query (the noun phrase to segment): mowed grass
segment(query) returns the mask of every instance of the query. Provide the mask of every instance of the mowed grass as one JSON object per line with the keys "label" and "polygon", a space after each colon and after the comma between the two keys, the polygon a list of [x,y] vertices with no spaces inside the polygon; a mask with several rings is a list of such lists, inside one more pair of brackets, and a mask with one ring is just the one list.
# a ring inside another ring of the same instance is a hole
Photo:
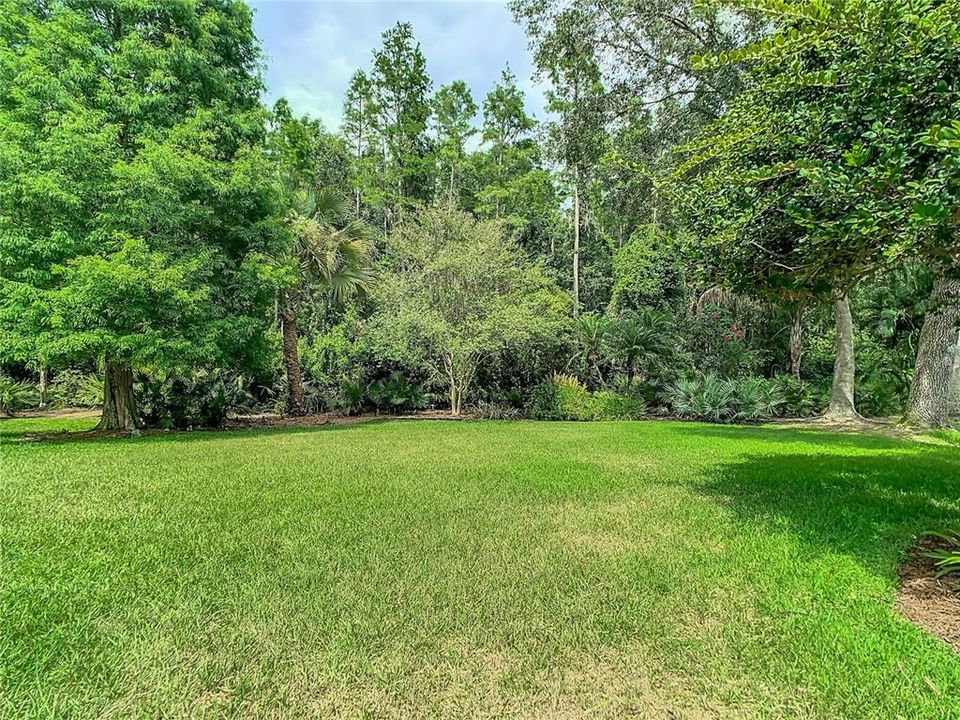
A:
{"label": "mowed grass", "polygon": [[739,428],[677,423],[533,423],[400,421],[312,429],[146,436],[131,440],[24,442],[0,438],[0,712],[4,718],[436,717],[441,718],[960,718],[960,656],[898,615],[894,608],[895,567],[916,533],[960,519],[960,448],[773,428]]}

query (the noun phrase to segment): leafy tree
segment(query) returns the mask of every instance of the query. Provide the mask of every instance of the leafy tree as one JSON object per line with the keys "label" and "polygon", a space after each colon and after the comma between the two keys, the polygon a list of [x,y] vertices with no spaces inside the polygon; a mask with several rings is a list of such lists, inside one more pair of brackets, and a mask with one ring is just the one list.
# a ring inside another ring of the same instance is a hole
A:
{"label": "leafy tree", "polygon": [[459,185],[464,169],[466,157],[466,142],[479,131],[471,124],[478,108],[472,97],[469,89],[463,81],[457,80],[439,89],[433,99],[433,115],[440,183],[446,186],[445,194],[450,205],[459,204]]}
{"label": "leafy tree", "polygon": [[389,264],[374,293],[379,305],[373,328],[374,342],[396,357],[412,364],[423,363],[447,383],[452,414],[460,414],[480,366],[503,351],[541,342],[550,343],[562,325],[566,302],[563,294],[544,274],[540,267],[531,263],[499,222],[474,220],[470,215],[450,208],[428,210],[401,226],[389,239],[388,252]]}
{"label": "leafy tree", "polygon": [[287,412],[291,415],[305,415],[307,410],[298,349],[298,316],[303,296],[313,291],[327,294],[336,302],[357,291],[366,289],[372,281],[371,260],[371,230],[361,219],[346,220],[349,212],[343,197],[333,189],[325,188],[316,193],[301,191],[295,195],[294,208],[288,219],[291,237],[290,254],[295,264],[296,278],[285,292],[281,309],[283,357],[287,378]]}
{"label": "leafy tree", "polygon": [[354,208],[356,217],[361,217],[361,206],[364,201],[364,189],[374,185],[377,169],[376,155],[379,141],[377,119],[377,110],[373,94],[373,87],[369,77],[363,70],[357,70],[351,78],[344,101],[341,131],[349,147],[351,158],[350,166],[354,193]]}
{"label": "leafy tree", "polygon": [[393,217],[405,207],[416,201],[429,202],[432,196],[432,158],[427,129],[431,111],[429,99],[432,82],[426,70],[426,61],[409,23],[398,22],[394,27],[383,33],[381,47],[374,53],[372,70],[370,78],[378,116],[379,132],[383,143],[384,171],[389,191],[386,200],[389,215]]}
{"label": "leafy tree", "polygon": [[[832,292],[836,308],[838,348],[832,410],[853,414],[852,320],[846,295],[859,279],[891,264],[920,257],[948,271],[957,262],[951,211],[956,205],[952,153],[936,139],[957,115],[957,7],[954,3],[858,1],[796,4],[768,1],[729,4],[736,8],[760,8],[772,20],[774,34],[752,46],[702,60],[704,67],[746,61],[752,68],[747,87],[703,140],[698,157],[685,168],[709,166],[706,194],[697,197],[701,208],[712,215],[714,248],[733,261],[725,265],[736,275],[759,278],[762,285],[801,293]],[[954,344],[955,331],[928,333],[937,350],[918,353],[918,379],[928,374],[928,358],[939,357],[936,386],[936,412],[912,415],[923,424],[939,424],[944,413],[949,375],[948,348]],[[953,292],[941,283],[937,305]],[[938,325],[949,326],[948,312]]]}
{"label": "leafy tree", "polygon": [[275,195],[261,150],[264,118],[260,104],[259,56],[248,7],[238,2],[172,3],[147,0],[124,2],[3,0],[0,12],[0,352],[7,359],[36,360],[46,365],[101,358],[105,368],[104,429],[133,429],[137,424],[132,368],[174,368],[237,359],[259,344],[269,293],[258,259],[273,250],[277,237]]}

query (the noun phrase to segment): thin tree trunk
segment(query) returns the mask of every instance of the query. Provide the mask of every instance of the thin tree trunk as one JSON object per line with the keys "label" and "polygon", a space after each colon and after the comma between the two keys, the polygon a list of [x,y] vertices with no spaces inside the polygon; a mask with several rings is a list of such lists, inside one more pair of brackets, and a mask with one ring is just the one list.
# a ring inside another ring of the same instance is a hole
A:
{"label": "thin tree trunk", "polygon": [[939,428],[948,424],[951,383],[953,379],[958,340],[958,322],[960,318],[960,280],[942,279],[937,282],[931,298],[933,306],[926,314],[921,332],[913,379],[905,419],[906,424],[922,428]]}
{"label": "thin tree trunk", "polygon": [[799,303],[795,308],[792,314],[792,320],[789,343],[788,371],[797,379],[800,379],[801,364],[803,352],[803,322],[804,306]]}
{"label": "thin tree trunk", "polygon": [[286,372],[288,396],[286,412],[292,416],[301,416],[307,414],[304,389],[298,354],[297,307],[299,301],[296,297],[288,296],[286,303],[281,311],[282,327],[282,352]]}
{"label": "thin tree trunk", "polygon": [[836,355],[831,399],[826,415],[833,418],[847,419],[859,417],[855,407],[855,372],[854,333],[853,322],[848,298],[846,294],[838,295],[833,300],[836,329]]}
{"label": "thin tree trunk", "polygon": [[41,366],[39,373],[39,409],[46,409],[49,404],[49,393],[48,370],[45,366]]}
{"label": "thin tree trunk", "polygon": [[960,416],[960,337],[958,337],[958,343],[955,352],[954,364],[951,382],[949,412],[950,416]]}
{"label": "thin tree trunk", "polygon": [[136,430],[138,426],[133,386],[133,375],[131,366],[114,361],[108,360],[105,365],[104,386],[104,401],[101,420],[96,428],[104,430]]}
{"label": "thin tree trunk", "polygon": [[574,209],[574,234],[573,257],[573,302],[574,300],[573,313],[574,317],[578,317],[580,305],[580,208],[579,185],[579,173],[576,168],[574,171],[574,185],[573,189]]}

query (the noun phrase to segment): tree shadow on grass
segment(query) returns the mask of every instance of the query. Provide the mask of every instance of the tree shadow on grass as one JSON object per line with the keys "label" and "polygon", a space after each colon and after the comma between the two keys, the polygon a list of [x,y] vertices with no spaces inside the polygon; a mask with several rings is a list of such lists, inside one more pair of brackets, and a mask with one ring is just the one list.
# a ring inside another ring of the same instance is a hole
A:
{"label": "tree shadow on grass", "polygon": [[[834,445],[838,451],[767,455],[746,455],[707,470],[698,491],[734,512],[741,520],[774,531],[789,530],[814,552],[837,552],[853,557],[871,572],[891,578],[899,558],[921,532],[960,525],[960,453],[953,449],[879,439],[876,453],[850,453],[851,438],[838,438]],[[830,445],[829,438],[808,438],[813,443],[826,449]],[[855,443],[858,448],[870,448],[870,443]]]}
{"label": "tree shadow on grass", "polygon": [[740,441],[745,439],[782,444],[801,443],[823,447],[828,449],[850,447],[874,450],[903,447],[911,441],[907,439],[877,432],[858,432],[846,430],[840,431],[818,428],[814,426],[808,427],[765,425],[724,425],[700,423],[676,423],[675,427],[679,433],[691,436],[713,438],[732,441]]}

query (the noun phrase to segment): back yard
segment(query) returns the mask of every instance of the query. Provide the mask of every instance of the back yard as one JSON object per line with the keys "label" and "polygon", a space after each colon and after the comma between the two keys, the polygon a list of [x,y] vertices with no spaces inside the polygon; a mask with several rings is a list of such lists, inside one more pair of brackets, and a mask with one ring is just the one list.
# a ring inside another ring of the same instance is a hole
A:
{"label": "back yard", "polygon": [[392,421],[323,428],[159,435],[119,440],[19,442],[17,434],[43,426],[35,421],[0,421],[0,715],[6,718],[223,717],[331,717],[945,718],[960,715],[960,657],[949,646],[906,621],[895,610],[896,567],[918,533],[954,523],[960,512],[960,450],[954,447],[790,429],[669,423],[585,423]]}

